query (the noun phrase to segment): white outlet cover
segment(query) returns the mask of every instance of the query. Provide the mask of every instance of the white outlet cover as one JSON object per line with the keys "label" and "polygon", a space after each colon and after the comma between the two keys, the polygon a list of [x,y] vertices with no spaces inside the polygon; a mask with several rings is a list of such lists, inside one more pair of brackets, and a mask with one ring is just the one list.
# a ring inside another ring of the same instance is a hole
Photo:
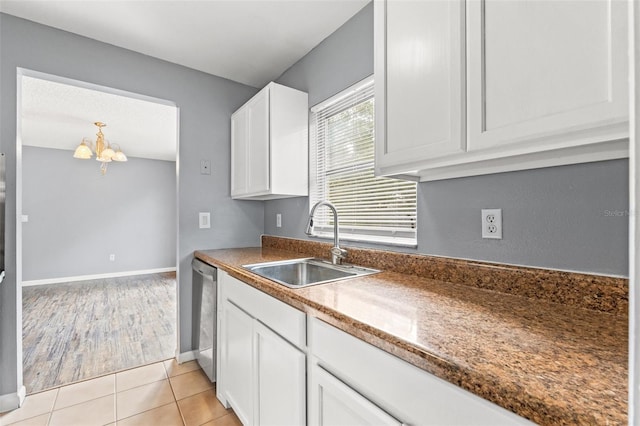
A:
{"label": "white outlet cover", "polygon": [[[502,209],[481,209],[481,215],[482,237],[484,239],[502,239]],[[493,221],[489,220],[490,217],[493,217]]]}
{"label": "white outlet cover", "polygon": [[201,168],[200,173],[203,175],[209,175],[211,174],[210,165],[210,161],[208,160],[201,160]]}
{"label": "white outlet cover", "polygon": [[280,228],[281,226],[282,228],[282,214],[278,213],[277,215],[276,213],[276,227]]}

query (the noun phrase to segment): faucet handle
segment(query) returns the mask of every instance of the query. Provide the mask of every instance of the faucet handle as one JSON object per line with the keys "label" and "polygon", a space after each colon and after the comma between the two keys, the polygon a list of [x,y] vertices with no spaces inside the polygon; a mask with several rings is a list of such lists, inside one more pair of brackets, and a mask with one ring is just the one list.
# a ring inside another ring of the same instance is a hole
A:
{"label": "faucet handle", "polygon": [[305,231],[306,235],[311,236],[313,235],[313,225],[314,227],[313,221],[313,217],[314,216],[310,215],[308,221],[307,226]]}
{"label": "faucet handle", "polygon": [[334,264],[341,264],[343,259],[345,259],[348,253],[347,250],[341,248],[337,246],[335,246],[331,248],[332,262]]}

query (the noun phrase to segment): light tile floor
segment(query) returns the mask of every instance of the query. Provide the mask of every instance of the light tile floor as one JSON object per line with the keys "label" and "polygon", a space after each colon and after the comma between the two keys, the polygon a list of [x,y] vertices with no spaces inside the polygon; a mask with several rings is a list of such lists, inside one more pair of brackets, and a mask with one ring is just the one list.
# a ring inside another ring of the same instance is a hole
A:
{"label": "light tile floor", "polygon": [[171,426],[175,425],[182,426],[235,426],[242,425],[232,410],[225,409],[215,397],[215,386],[211,383],[194,360],[180,365],[174,360],[168,360],[57,388],[27,396],[22,407],[8,413],[0,414],[0,425],[5,426],[76,426],[108,425],[113,426]]}

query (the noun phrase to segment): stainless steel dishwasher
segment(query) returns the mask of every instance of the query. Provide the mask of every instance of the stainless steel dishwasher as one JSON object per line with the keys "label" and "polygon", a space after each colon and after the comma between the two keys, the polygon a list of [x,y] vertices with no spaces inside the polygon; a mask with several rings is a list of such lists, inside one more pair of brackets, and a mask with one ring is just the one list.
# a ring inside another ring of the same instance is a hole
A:
{"label": "stainless steel dishwasher", "polygon": [[193,322],[192,335],[193,347],[196,348],[196,357],[198,362],[203,370],[212,382],[216,382],[216,315],[217,269],[195,258],[192,261],[193,277],[192,281],[193,289]]}

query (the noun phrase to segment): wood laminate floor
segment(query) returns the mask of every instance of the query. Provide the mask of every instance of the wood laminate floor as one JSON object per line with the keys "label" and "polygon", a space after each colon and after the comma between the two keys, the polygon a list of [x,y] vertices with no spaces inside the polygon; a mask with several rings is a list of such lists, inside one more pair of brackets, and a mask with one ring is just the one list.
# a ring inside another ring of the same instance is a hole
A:
{"label": "wood laminate floor", "polygon": [[176,341],[176,286],[175,273],[164,273],[27,287],[23,287],[23,366],[24,383],[28,394],[63,385],[171,358],[175,355]]}

